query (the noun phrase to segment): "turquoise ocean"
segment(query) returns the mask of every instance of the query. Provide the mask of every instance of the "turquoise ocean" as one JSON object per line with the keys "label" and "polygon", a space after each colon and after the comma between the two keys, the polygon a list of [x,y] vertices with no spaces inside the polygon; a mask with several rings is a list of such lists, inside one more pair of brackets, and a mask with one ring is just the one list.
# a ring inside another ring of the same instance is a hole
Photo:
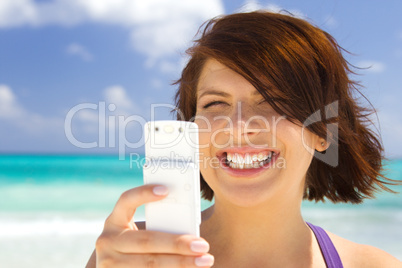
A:
{"label": "turquoise ocean", "polygon": [[[102,230],[104,221],[111,211],[120,194],[126,190],[142,184],[142,171],[143,157],[138,155],[119,160],[117,156],[57,155],[0,155],[0,267],[84,267],[93,249],[97,237]],[[302,210],[305,219],[347,239],[360,243],[373,245],[386,251],[402,260],[402,195],[380,192],[375,200],[367,200],[360,205],[303,202]],[[402,180],[402,160],[392,160],[386,163],[387,174],[390,178]],[[144,218],[144,211],[141,207],[135,214],[136,221]],[[395,186],[391,188],[402,193],[402,186]],[[210,206],[211,202],[203,202],[203,208]]]}

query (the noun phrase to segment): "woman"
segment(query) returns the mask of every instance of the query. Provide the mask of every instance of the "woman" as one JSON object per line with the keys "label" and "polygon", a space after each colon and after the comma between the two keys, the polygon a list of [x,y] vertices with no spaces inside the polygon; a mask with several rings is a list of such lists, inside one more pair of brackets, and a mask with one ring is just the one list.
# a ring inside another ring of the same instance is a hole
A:
{"label": "woman", "polygon": [[201,37],[189,51],[191,58],[182,73],[176,98],[179,120],[195,121],[200,129],[200,166],[203,198],[215,200],[215,205],[203,212],[201,238],[140,230],[145,224],[131,222],[135,209],[142,204],[163,199],[167,192],[164,186],[143,186],[129,190],[122,195],[108,219],[87,267],[105,267],[260,267],[402,267],[401,261],[378,249],[350,242],[304,221],[300,209],[302,199],[358,203],[367,197],[372,197],[377,188],[389,190],[385,185],[395,183],[381,175],[382,147],[376,136],[367,126],[369,110],[359,106],[352,97],[356,84],[347,77],[350,71],[338,45],[330,35],[303,20],[287,15],[260,11],[226,16],[209,21]]}

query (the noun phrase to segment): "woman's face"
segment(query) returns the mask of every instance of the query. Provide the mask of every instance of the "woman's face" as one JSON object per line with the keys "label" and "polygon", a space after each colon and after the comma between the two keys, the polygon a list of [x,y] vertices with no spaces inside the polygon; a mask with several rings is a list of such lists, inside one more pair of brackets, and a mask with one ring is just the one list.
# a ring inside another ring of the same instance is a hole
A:
{"label": "woman's face", "polygon": [[200,77],[197,90],[197,109],[195,121],[199,127],[200,155],[200,169],[204,179],[214,192],[216,200],[224,200],[240,206],[247,207],[254,206],[275,200],[288,200],[293,199],[301,202],[304,187],[305,175],[313,157],[311,153],[318,143],[318,137],[307,130],[292,123],[276,112],[247,80],[237,73],[215,60],[210,59],[205,64]]}

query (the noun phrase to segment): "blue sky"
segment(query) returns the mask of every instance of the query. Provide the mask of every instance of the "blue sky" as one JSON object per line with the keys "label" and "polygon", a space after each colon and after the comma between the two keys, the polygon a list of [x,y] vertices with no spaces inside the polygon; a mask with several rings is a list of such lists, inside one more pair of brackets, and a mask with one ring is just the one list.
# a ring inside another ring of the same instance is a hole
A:
{"label": "blue sky", "polygon": [[[402,144],[399,140],[402,135],[402,89],[402,4],[400,0],[380,1],[357,0],[353,1],[317,0],[298,1],[294,0],[275,1],[161,0],[1,0],[0,7],[0,153],[115,153],[119,145],[119,135],[124,135],[128,142],[135,143],[140,141],[141,121],[135,120],[125,125],[118,122],[118,116],[138,115],[145,120],[151,119],[150,104],[155,103],[173,104],[173,96],[176,88],[170,84],[177,79],[186,60],[184,53],[202,22],[217,15],[232,13],[241,9],[265,8],[275,11],[285,9],[312,22],[332,34],[344,48],[353,53],[346,58],[355,66],[372,68],[358,70],[359,76],[353,77],[365,85],[363,91],[377,109],[379,122],[374,117],[377,127],[381,127],[381,133],[388,157],[402,157]],[[86,108],[77,111],[71,118],[71,134],[76,140],[95,148],[79,148],[66,137],[65,127],[66,117],[79,104]],[[156,108],[154,119],[171,119],[169,108]],[[106,108],[106,127],[99,130],[99,112],[103,102]],[[112,107],[107,105],[114,103],[116,108]]]}

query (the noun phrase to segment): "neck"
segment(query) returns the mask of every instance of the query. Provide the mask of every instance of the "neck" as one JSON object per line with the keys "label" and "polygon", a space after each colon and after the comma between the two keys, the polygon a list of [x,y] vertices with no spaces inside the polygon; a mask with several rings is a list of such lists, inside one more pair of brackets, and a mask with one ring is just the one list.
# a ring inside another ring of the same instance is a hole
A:
{"label": "neck", "polygon": [[[282,199],[281,203],[274,203],[261,205],[253,207],[241,207],[228,204],[221,200],[215,199],[215,205],[208,210],[205,214],[209,214],[209,218],[202,223],[201,230],[202,236],[211,242],[211,254],[221,256],[221,260],[231,259],[238,264],[240,263],[249,264],[251,259],[257,265],[267,265],[267,260],[272,266],[281,267],[302,256],[311,256],[308,253],[312,240],[311,232],[304,222],[300,209],[300,202],[294,202]],[[274,258],[267,258],[271,253]],[[300,258],[297,260],[300,265]],[[299,249],[305,249],[305,251]]]}

